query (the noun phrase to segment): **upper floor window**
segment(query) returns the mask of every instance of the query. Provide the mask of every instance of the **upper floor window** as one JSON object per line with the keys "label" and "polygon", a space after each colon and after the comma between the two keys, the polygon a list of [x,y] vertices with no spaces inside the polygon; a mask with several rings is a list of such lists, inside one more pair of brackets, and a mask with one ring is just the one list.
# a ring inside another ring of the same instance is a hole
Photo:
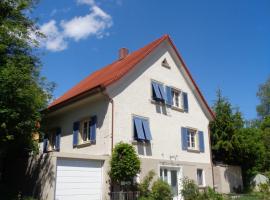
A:
{"label": "upper floor window", "polygon": [[56,128],[51,130],[50,129],[49,133],[44,136],[43,147],[43,152],[55,151],[59,151],[60,149],[61,130],[60,128]]}
{"label": "upper floor window", "polygon": [[205,153],[204,135],[205,134],[201,131],[198,131],[195,129],[190,128],[182,127],[181,133],[182,149],[183,150],[192,150],[203,153],[204,151]]}
{"label": "upper floor window", "polygon": [[171,92],[172,96],[172,106],[179,108],[182,108],[181,101],[181,94],[180,90],[174,89],[170,90],[173,92]]}
{"label": "upper floor window", "polygon": [[95,116],[92,117],[83,119],[84,120],[78,121],[73,123],[73,146],[76,146],[81,144],[90,143],[92,144],[96,142],[96,133],[97,117]]}
{"label": "upper floor window", "polygon": [[163,84],[155,81],[153,81],[151,82],[152,90],[152,99],[156,101],[163,102],[165,102],[166,98],[166,97]]}
{"label": "upper floor window", "polygon": [[81,143],[85,142],[90,141],[90,129],[89,131],[90,127],[90,119],[85,119],[87,120],[82,120],[80,123],[80,133]]}
{"label": "upper floor window", "polygon": [[186,92],[182,92],[178,89],[168,86],[164,86],[163,84],[156,81],[152,81],[151,83],[152,89],[152,99],[159,102],[166,103],[166,105],[174,107],[174,108],[178,108],[184,111],[184,112],[188,112],[189,108],[188,99],[188,95]]}
{"label": "upper floor window", "polygon": [[152,137],[149,124],[149,120],[148,119],[136,116],[133,117],[134,134],[134,138],[135,140],[148,142],[152,140]]}
{"label": "upper floor window", "polygon": [[196,130],[188,129],[188,133],[187,138],[188,149],[197,150],[198,150],[197,145],[198,147],[197,142],[196,136],[197,138]]}

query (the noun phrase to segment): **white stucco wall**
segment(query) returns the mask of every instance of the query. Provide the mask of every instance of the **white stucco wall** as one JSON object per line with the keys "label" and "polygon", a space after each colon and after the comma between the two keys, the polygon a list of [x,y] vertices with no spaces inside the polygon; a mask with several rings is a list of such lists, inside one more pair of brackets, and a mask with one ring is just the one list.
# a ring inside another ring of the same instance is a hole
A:
{"label": "white stucco wall", "polygon": [[[89,97],[58,110],[47,117],[50,119],[47,122],[48,126],[47,129],[49,130],[56,127],[61,127],[61,137],[60,152],[65,153],[90,154],[88,155],[109,155],[111,151],[111,106],[108,100],[103,94],[99,94]],[[97,117],[97,125],[96,140],[96,144],[93,144],[81,147],[77,147],[73,148],[73,123],[87,117],[94,116],[95,114]]]}
{"label": "white stucco wall", "polygon": [[[151,142],[152,154],[151,158],[156,159],[174,159],[180,161],[185,161],[201,163],[210,163],[209,139],[208,134],[208,128],[209,120],[206,115],[196,97],[192,88],[183,75],[183,69],[178,67],[180,63],[171,47],[166,43],[162,43],[153,53],[141,62],[125,76],[117,82],[109,87],[107,91],[114,99],[115,107],[114,142],[116,143],[121,141],[130,142],[133,140],[133,127],[132,116],[137,115],[149,118],[150,127],[153,139]],[[172,86],[188,93],[189,109],[188,113],[173,110],[166,107],[155,104],[151,102],[151,94],[152,96],[151,83],[151,79],[161,82],[166,85]],[[184,126],[192,127],[204,132],[205,149],[205,153],[193,153],[181,150],[181,127]],[[172,69],[167,69],[160,64],[165,57]]]}

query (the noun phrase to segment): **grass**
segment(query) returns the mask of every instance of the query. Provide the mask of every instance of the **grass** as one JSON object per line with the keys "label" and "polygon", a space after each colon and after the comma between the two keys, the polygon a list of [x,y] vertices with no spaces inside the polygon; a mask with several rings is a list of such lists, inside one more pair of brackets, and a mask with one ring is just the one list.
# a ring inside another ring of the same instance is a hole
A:
{"label": "grass", "polygon": [[236,195],[230,196],[232,200],[235,200],[233,199],[238,200],[270,200],[270,196],[265,194],[259,193],[249,193],[251,194],[246,194]]}

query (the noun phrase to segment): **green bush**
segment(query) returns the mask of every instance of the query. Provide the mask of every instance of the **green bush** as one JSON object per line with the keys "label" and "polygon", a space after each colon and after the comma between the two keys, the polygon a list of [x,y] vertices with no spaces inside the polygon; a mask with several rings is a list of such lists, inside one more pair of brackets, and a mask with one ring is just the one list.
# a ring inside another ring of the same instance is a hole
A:
{"label": "green bush", "polygon": [[197,186],[194,181],[186,178],[185,177],[182,181],[182,187],[183,187],[181,191],[181,193],[185,200],[194,200],[198,199],[198,198],[200,195],[199,190]]}
{"label": "green bush", "polygon": [[161,180],[157,180],[157,181],[153,183],[152,189],[152,193],[151,195],[153,200],[171,200],[173,197],[171,189],[169,185],[165,182]]}
{"label": "green bush", "polygon": [[[155,175],[155,173],[152,169],[151,171],[149,171],[147,175],[146,175],[142,181],[138,186],[139,192],[142,199],[142,200],[146,199],[151,196],[151,194],[150,185]],[[140,198],[139,200],[141,200]]]}
{"label": "green bush", "polygon": [[114,147],[111,160],[110,162],[111,168],[109,174],[110,177],[112,181],[117,183],[121,183],[121,181],[129,181],[131,182],[136,175],[140,172],[140,161],[134,147],[130,144],[120,142]]}
{"label": "green bush", "polygon": [[182,187],[181,193],[185,200],[225,200],[225,198],[220,194],[214,191],[212,188],[208,187],[202,192],[200,192],[198,187],[193,180],[190,180],[186,178],[185,177],[182,181],[183,189]]}

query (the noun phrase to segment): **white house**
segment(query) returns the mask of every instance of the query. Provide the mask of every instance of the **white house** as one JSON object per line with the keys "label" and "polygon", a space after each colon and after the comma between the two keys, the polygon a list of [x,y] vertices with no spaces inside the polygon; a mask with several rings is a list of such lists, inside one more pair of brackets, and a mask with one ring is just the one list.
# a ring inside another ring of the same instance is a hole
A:
{"label": "white house", "polygon": [[[209,123],[214,116],[169,36],[165,35],[140,49],[129,54],[127,49],[123,48],[119,50],[119,58],[111,64],[91,74],[52,103],[48,108],[47,129],[43,147],[44,152],[42,156],[47,157],[50,164],[43,173],[48,174],[42,176],[44,185],[42,195],[44,199],[68,200],[79,199],[101,200],[109,199],[109,185],[108,178],[109,160],[113,146],[121,141],[131,143],[136,148],[142,162],[140,178],[141,180],[149,170],[153,169],[159,177],[171,184],[174,194],[174,199],[180,199],[180,179],[185,176],[195,180],[200,187],[213,186],[213,174],[209,138]],[[49,174],[51,178],[46,178]]]}

